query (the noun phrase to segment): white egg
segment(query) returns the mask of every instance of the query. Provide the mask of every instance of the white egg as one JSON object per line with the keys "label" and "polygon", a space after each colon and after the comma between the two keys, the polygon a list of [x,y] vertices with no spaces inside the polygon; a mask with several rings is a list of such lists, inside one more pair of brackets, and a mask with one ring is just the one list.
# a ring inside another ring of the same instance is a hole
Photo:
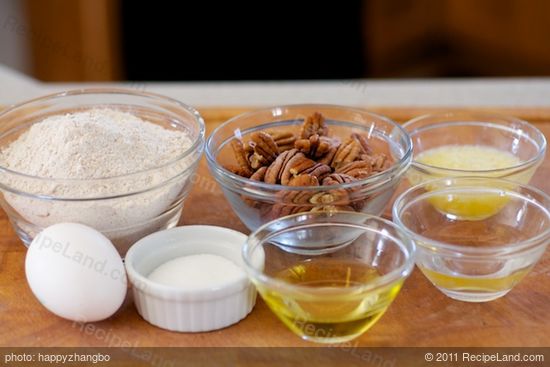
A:
{"label": "white egg", "polygon": [[26,275],[30,288],[41,304],[54,314],[64,318],[80,322],[90,322],[102,320],[111,316],[119,309],[125,298],[127,287],[127,281],[123,263],[117,251],[109,239],[96,230],[84,225],[72,223],[59,223],[51,226],[42,231],[32,242],[27,252],[26,259]]}

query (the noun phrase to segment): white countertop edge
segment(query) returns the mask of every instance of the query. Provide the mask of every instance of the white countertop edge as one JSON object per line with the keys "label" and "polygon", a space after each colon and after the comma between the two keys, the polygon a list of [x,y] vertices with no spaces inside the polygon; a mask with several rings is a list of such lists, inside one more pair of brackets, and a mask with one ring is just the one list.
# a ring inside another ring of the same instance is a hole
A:
{"label": "white countertop edge", "polygon": [[326,103],[361,106],[391,107],[395,106],[406,107],[432,106],[437,107],[473,107],[477,106],[512,107],[541,107],[550,106],[550,78],[515,78],[441,79],[375,80],[305,81],[296,81],[274,82],[270,81],[248,82],[172,82],[160,83],[154,82],[140,83],[42,83],[6,68],[0,65],[0,104],[7,105],[17,103],[43,95],[67,90],[94,87],[110,87],[127,88],[163,94],[197,107],[225,106],[266,106],[302,103]]}

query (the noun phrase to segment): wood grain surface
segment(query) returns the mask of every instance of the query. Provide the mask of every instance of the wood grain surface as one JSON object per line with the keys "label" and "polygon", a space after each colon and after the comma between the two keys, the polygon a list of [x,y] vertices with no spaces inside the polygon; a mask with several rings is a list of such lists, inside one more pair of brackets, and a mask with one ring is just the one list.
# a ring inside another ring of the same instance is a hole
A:
{"label": "wood grain surface", "polygon": [[[0,346],[130,346],[134,347],[159,346],[315,346],[296,337],[274,316],[260,299],[251,314],[238,324],[219,331],[204,333],[174,333],[151,326],[137,314],[130,293],[121,309],[111,319],[87,325],[82,325],[56,317],[43,308],[31,293],[25,279],[24,262],[26,249],[15,235],[4,212],[0,211]],[[358,346],[550,346],[550,255],[548,251],[533,271],[507,296],[489,303],[471,304],[451,300],[435,289],[418,270],[414,271],[396,300],[378,323],[356,341]],[[185,205],[182,224],[206,224],[224,226],[248,233],[245,227],[235,215],[211,176],[203,159],[199,169],[197,182]],[[509,109],[499,111],[525,118],[536,125],[550,138],[550,109],[533,109],[519,110]],[[207,122],[208,133],[220,123],[244,109],[200,109]],[[426,109],[386,109],[374,109],[400,121],[434,110]],[[550,193],[550,160],[546,159],[534,178],[534,185]]]}

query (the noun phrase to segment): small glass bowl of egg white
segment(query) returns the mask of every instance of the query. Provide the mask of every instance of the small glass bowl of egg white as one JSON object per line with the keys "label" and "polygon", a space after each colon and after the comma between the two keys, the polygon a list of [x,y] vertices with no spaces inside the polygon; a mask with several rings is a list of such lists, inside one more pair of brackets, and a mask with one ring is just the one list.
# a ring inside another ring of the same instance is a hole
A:
{"label": "small glass bowl of egg white", "polygon": [[411,137],[413,144],[413,162],[406,175],[411,186],[436,178],[474,176],[506,179],[523,184],[528,183],[543,160],[546,149],[546,139],[539,129],[527,122],[517,118],[482,112],[462,111],[419,116],[402,125]]}
{"label": "small glass bowl of egg white", "polygon": [[543,255],[550,242],[550,196],[534,187],[506,180],[478,177],[458,177],[430,181],[411,188],[397,198],[393,207],[393,221],[417,244],[416,264],[429,281],[446,295],[454,299],[467,302],[487,302],[504,296],[523,280]]}

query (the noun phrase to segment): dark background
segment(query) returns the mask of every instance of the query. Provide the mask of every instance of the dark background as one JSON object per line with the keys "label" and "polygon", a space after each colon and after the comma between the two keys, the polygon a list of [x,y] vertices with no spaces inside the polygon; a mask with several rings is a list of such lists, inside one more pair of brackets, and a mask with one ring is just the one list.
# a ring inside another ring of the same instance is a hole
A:
{"label": "dark background", "polygon": [[[315,79],[354,78],[364,75],[369,70],[362,47],[362,5],[361,1],[319,2],[286,1],[254,2],[240,3],[231,1],[223,2],[196,1],[174,2],[169,6],[151,7],[151,3],[122,0],[122,26],[124,61],[127,78],[133,80],[188,80]],[[148,19],[147,26],[143,26],[143,19]]]}
{"label": "dark background", "polygon": [[253,2],[96,0],[21,0],[25,5],[29,29],[25,31],[32,47],[33,76],[46,81],[103,81],[129,80],[144,81],[263,80],[369,78],[425,78],[550,76],[550,0],[402,0],[274,1]]}

